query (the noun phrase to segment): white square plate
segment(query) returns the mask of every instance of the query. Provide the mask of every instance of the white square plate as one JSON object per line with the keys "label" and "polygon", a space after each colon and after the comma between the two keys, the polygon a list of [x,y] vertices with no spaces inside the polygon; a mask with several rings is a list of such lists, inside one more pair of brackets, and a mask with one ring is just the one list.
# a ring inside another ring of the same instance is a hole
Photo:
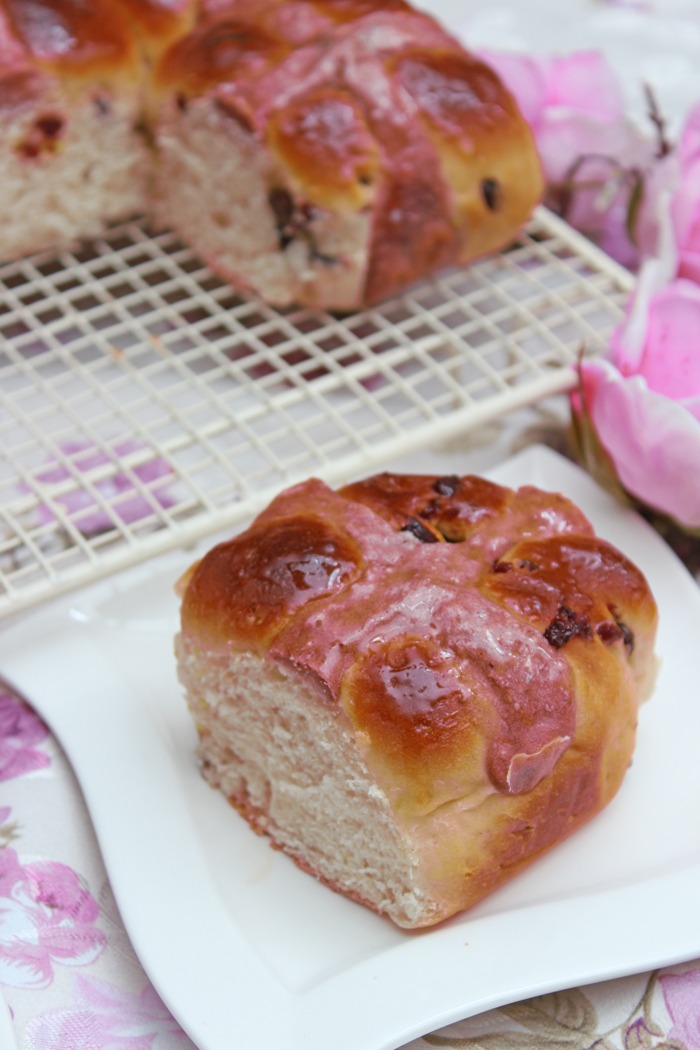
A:
{"label": "white square plate", "polygon": [[[660,539],[641,520],[612,501],[582,472],[547,449],[531,448],[490,473],[494,480],[516,486],[527,482],[566,493],[584,509],[600,533],[623,549],[646,572],[659,604],[661,670],[655,694],[642,711],[636,759],[618,796],[593,822],[475,909],[431,930],[410,934],[326,889],[259,838],[201,778],[194,760],[194,732],[176,680],[172,643],[179,615],[172,584],[195,555],[180,551],[106,581],[17,623],[4,633],[2,671],[31,701],[60,737],[83,787],[124,922],[141,961],[165,1002],[201,1050],[251,1046],[303,1050],[389,1050],[456,1019],[541,992],[596,981],[689,958],[700,952],[697,899],[700,871],[700,764],[697,760],[700,718],[696,684],[700,590]],[[429,470],[445,472],[437,455]]]}

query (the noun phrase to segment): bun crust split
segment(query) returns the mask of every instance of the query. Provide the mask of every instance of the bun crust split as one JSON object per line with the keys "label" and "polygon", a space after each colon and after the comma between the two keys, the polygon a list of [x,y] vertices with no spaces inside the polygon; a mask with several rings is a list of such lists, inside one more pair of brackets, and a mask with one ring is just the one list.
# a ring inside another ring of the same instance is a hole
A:
{"label": "bun crust split", "polygon": [[475,903],[598,813],[619,789],[634,750],[638,705],[650,693],[655,673],[656,604],[644,576],[621,552],[597,536],[585,516],[566,498],[527,486],[515,491],[475,477],[437,477],[382,474],[334,491],[313,479],[280,494],[246,531],[208,552],[180,581],[181,629],[176,645],[179,673],[198,732],[202,772],[258,831],[328,885],[408,928],[432,925]]}
{"label": "bun crust split", "polygon": [[145,212],[176,231],[217,272],[234,285],[279,306],[296,303],[322,308],[355,309],[374,302],[447,265],[463,264],[507,245],[518,233],[542,195],[543,181],[532,133],[500,79],[430,18],[398,0],[259,0],[70,0],[0,0],[0,172],[3,188],[0,260],[98,235],[107,223]]}

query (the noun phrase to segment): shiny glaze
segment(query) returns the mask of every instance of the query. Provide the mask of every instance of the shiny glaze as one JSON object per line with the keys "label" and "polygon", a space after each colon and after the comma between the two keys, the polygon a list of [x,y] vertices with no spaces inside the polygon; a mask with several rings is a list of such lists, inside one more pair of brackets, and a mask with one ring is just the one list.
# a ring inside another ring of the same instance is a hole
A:
{"label": "shiny glaze", "polygon": [[465,136],[467,142],[478,127],[497,127],[503,120],[504,114],[512,105],[495,73],[482,62],[470,55],[442,49],[403,57],[396,62],[396,71],[401,83],[413,98],[424,114],[442,131],[452,136]]}
{"label": "shiny glaze", "polygon": [[[443,783],[442,763],[456,761],[461,767],[465,733],[471,724],[454,718],[455,707],[481,711],[475,727],[490,740],[484,759],[488,776],[496,788],[510,794],[509,771],[515,755],[535,756],[554,740],[570,740],[575,717],[572,682],[567,661],[548,644],[540,632],[517,620],[508,610],[484,597],[479,590],[482,562],[463,554],[461,545],[443,544],[427,545],[408,539],[396,566],[377,565],[364,543],[364,570],[340,602],[327,601],[303,609],[275,636],[270,654],[314,674],[331,696],[340,698],[358,730],[369,735],[373,750],[384,753],[395,777],[409,785],[418,778]],[[459,690],[440,699],[440,690],[435,687],[430,717],[425,714],[430,701],[429,676],[422,670],[423,702],[408,701],[410,672],[404,675],[401,688],[387,689],[393,679],[376,674],[377,653],[398,653],[405,644],[410,649],[418,637],[440,657],[440,665]],[[426,746],[426,725],[433,725],[430,746]],[[365,676],[365,659],[374,670]]]}
{"label": "shiny glaze", "polygon": [[318,204],[333,207],[339,194],[345,199],[348,195],[353,196],[357,207],[363,206],[369,199],[372,185],[377,177],[379,158],[376,144],[366,125],[361,108],[349,93],[326,86],[293,100],[287,107],[271,116],[269,127],[269,139],[278,155],[283,158],[290,176],[306,179],[310,164],[314,170],[312,197]]}
{"label": "shiny glaze", "polygon": [[146,29],[155,34],[170,36],[174,31],[182,32],[192,25],[200,12],[201,4],[200,0],[117,0],[118,6],[128,11],[130,17],[137,21],[141,29]]}
{"label": "shiny glaze", "polygon": [[[625,640],[622,629],[615,632],[605,625],[615,621],[618,608],[642,604],[648,592],[646,581],[641,572],[612,545],[591,536],[555,536],[546,541],[532,539],[518,544],[511,553],[506,564],[511,567],[506,572],[498,563],[485,585],[487,593],[501,601],[516,614],[546,630],[556,619],[572,619],[567,613],[560,614],[560,609],[569,610],[571,614],[588,621],[589,628],[609,643]],[[583,621],[581,627],[572,633],[572,638],[587,634]]]}
{"label": "shiny glaze", "polygon": [[261,646],[295,610],[316,599],[339,591],[356,575],[359,553],[351,540],[313,516],[299,517],[272,522],[264,527],[253,528],[229,542],[218,546],[196,567],[185,588],[182,613],[184,623],[208,623],[199,644],[209,647],[226,646],[229,639],[235,636],[237,645]]}
{"label": "shiny glaze", "polygon": [[6,12],[2,3],[0,1],[0,75],[4,76],[14,69],[19,69],[29,64],[29,57],[26,47],[18,37],[12,22]]}
{"label": "shiny glaze", "polygon": [[231,18],[207,19],[169,50],[158,69],[158,79],[163,86],[175,81],[179,90],[195,95],[223,84],[223,97],[227,96],[226,84],[238,78],[251,78],[265,74],[271,65],[282,60],[289,51],[289,45],[259,26],[247,20]]}
{"label": "shiny glaze", "polygon": [[449,541],[464,541],[474,530],[475,526],[484,524],[486,520],[497,518],[505,508],[510,494],[509,490],[482,478],[467,476],[460,478],[429,478],[412,475],[394,475],[385,473],[344,487],[341,492],[347,497],[372,507],[377,513],[400,526],[411,516],[424,522]]}
{"label": "shiny glaze", "polygon": [[[485,600],[478,590],[449,586],[448,581],[410,584],[420,570],[411,556],[398,579],[378,581],[373,596],[376,605],[382,593],[386,605],[372,616],[369,612],[371,601],[366,598],[357,609],[333,615],[329,624],[317,617],[315,651],[304,649],[302,659],[307,668],[312,666],[332,689],[337,689],[358,731],[369,736],[372,751],[383,754],[394,778],[412,792],[415,783],[427,782],[432,785],[424,803],[429,809],[448,800],[464,776],[465,754],[487,742],[480,766],[496,789],[508,794],[532,788],[552,766],[552,747],[557,759],[572,740],[575,726],[575,704],[569,666],[535,631],[530,631],[501,608]],[[292,632],[281,632],[272,649],[292,659]],[[330,634],[340,628],[349,631],[337,648]],[[528,777],[522,773],[527,760],[530,764]],[[419,559],[428,563],[430,551]],[[308,637],[302,624],[301,639]]]}

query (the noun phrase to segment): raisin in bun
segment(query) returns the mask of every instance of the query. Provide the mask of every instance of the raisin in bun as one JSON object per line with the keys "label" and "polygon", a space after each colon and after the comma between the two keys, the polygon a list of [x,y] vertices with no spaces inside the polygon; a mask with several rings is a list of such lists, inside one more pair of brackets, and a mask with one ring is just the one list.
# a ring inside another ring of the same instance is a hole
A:
{"label": "raisin in bun", "polygon": [[352,309],[375,302],[443,266],[465,263],[508,244],[527,220],[542,191],[542,175],[531,132],[497,74],[467,52],[432,19],[398,0],[245,0],[0,0],[0,261],[100,234],[107,224],[143,213],[178,231],[196,253],[229,282],[274,304]]}
{"label": "raisin in bun", "polygon": [[597,536],[584,515],[566,498],[527,486],[515,491],[478,478],[382,474],[334,491],[314,479],[280,494],[244,533],[208,552],[181,580],[181,629],[176,645],[179,673],[197,729],[203,773],[255,828],[326,884],[408,928],[430,925],[469,907],[593,817],[617,792],[633,754],[639,702],[652,690],[657,609],[645,577],[621,552]]}

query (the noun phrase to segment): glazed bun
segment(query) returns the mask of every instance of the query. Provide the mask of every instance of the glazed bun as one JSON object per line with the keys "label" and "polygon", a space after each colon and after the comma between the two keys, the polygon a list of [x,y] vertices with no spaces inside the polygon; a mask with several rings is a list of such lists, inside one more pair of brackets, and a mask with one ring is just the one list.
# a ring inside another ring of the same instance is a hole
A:
{"label": "glazed bun", "polygon": [[1,261],[101,234],[106,224],[144,212],[148,208],[151,154],[140,128],[142,105],[142,63],[140,50],[120,9],[104,0],[87,3],[68,3],[58,0],[0,0],[0,186],[0,257]]}
{"label": "glazed bun", "polygon": [[655,676],[656,605],[644,576],[621,552],[597,536],[584,515],[566,498],[527,486],[514,491],[479,478],[382,474],[334,491],[315,479],[285,491],[242,534],[212,549],[181,579],[181,630],[176,643],[179,673],[196,726],[203,773],[258,831],[328,885],[406,927],[428,926],[468,908],[594,816],[617,793],[634,750],[638,704],[649,695]]}
{"label": "glazed bun", "polygon": [[372,303],[441,268],[470,261],[507,245],[528,219],[542,192],[542,175],[531,132],[497,74],[465,50],[430,17],[397,0],[262,0],[258,3],[223,0],[0,0],[0,168],[4,190],[1,259],[95,235],[108,223],[142,212],[175,229],[213,269],[234,285],[275,304],[351,309]]}

